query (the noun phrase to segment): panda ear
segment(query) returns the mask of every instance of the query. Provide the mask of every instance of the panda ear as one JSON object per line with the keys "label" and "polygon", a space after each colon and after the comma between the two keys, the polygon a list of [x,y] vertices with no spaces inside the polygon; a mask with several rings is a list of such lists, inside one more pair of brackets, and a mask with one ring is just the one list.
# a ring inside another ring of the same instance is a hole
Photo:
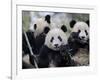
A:
{"label": "panda ear", "polygon": [[74,20],[73,19],[70,23],[70,26],[72,29],[75,24],[77,22]]}
{"label": "panda ear", "polygon": [[67,27],[64,25],[62,25],[61,28],[64,32],[67,32]]}
{"label": "panda ear", "polygon": [[50,25],[50,17],[51,19],[50,15],[46,15],[45,17],[45,21],[47,21]]}
{"label": "panda ear", "polygon": [[88,19],[86,22],[88,25],[89,27],[90,25],[90,23]]}
{"label": "panda ear", "polygon": [[50,30],[50,28],[49,27],[45,27],[44,29],[44,33],[47,34]]}

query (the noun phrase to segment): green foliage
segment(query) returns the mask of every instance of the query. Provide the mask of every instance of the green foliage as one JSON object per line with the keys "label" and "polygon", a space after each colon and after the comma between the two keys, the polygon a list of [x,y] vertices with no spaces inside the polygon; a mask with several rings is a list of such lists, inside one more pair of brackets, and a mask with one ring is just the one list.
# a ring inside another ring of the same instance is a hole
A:
{"label": "green foliage", "polygon": [[27,31],[29,28],[30,21],[30,17],[29,12],[23,12],[22,15],[22,26],[23,26],[25,31]]}

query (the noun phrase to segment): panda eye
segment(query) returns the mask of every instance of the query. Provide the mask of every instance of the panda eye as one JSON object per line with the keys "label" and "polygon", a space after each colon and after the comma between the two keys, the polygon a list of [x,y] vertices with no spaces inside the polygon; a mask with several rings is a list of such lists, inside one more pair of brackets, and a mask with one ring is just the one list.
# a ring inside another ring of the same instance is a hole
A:
{"label": "panda eye", "polygon": [[78,34],[79,33],[82,31],[78,30]]}
{"label": "panda eye", "polygon": [[60,36],[59,35],[58,38],[61,42],[62,40]]}
{"label": "panda eye", "polygon": [[38,25],[34,24],[34,28],[36,31],[37,26]]}
{"label": "panda eye", "polygon": [[50,41],[51,43],[53,41],[54,37],[52,37]]}
{"label": "panda eye", "polygon": [[86,29],[85,32],[87,36],[88,34],[87,30]]}

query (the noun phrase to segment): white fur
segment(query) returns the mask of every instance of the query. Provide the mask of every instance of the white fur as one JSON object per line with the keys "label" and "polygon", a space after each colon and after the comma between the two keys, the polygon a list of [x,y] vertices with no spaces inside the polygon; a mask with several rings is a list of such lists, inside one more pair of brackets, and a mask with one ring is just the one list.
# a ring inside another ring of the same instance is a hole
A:
{"label": "white fur", "polygon": [[[33,23],[36,24],[37,28],[35,29],[34,30],[34,35],[35,37],[41,34],[44,30],[44,28],[48,26],[50,29],[50,24],[47,23],[47,20],[46,22],[44,18],[40,18],[38,19]],[[33,27],[34,29],[34,24]]]}
{"label": "white fur", "polygon": [[[44,27],[47,26],[49,25],[50,26],[51,25],[50,29],[51,28],[56,28],[54,27],[61,28],[62,25],[66,25],[68,31],[66,33],[68,36],[70,31],[69,23],[72,19],[72,14],[67,13],[53,12],[30,12],[31,21],[30,26],[30,30],[34,32],[35,32],[35,36],[37,36],[43,32]],[[44,18],[47,14],[51,16],[51,21],[50,25],[45,21],[45,18]],[[34,24],[38,24],[37,28],[38,26],[38,29],[34,30],[34,26],[33,28]],[[45,25],[45,26],[44,26],[44,25]]]}
{"label": "white fur", "polygon": [[30,64],[31,64],[29,60],[29,55],[27,54],[28,55],[24,55],[22,59],[25,63]]}
{"label": "white fur", "polygon": [[[62,28],[60,27],[63,25],[67,25],[65,26],[69,27],[69,23],[72,19],[72,14],[65,13],[61,13],[57,12],[51,17],[51,23],[55,24],[54,25],[54,27]],[[69,31],[69,28],[68,29]]]}
{"label": "white fur", "polygon": [[38,18],[39,18],[36,13],[37,12],[30,12],[30,18],[31,22],[30,20],[29,30],[30,30],[34,32],[34,27],[33,29],[34,23]]}
{"label": "white fur", "polygon": [[[53,50],[59,50],[59,48],[61,45],[66,45],[67,43],[67,41],[68,39],[66,35],[62,30],[58,28],[53,28],[55,29],[50,30],[46,36],[45,43],[45,45],[49,48]],[[58,48],[54,48],[56,47],[53,45],[58,44],[59,47]],[[59,35],[62,39],[62,40],[61,42],[58,38]],[[53,36],[54,38],[53,42],[50,42],[50,41]]]}
{"label": "white fur", "polygon": [[[72,30],[72,32],[78,32],[79,29],[81,32],[79,34],[80,39],[83,35],[85,37],[84,40],[85,41],[89,39],[89,26],[84,22],[77,22],[74,26]],[[86,35],[85,30],[87,31],[88,35]]]}
{"label": "white fur", "polygon": [[55,16],[54,14],[51,18],[51,28],[56,28],[54,27],[59,28],[61,28],[62,25],[65,25],[67,29],[66,35],[69,36],[71,32],[71,29],[69,23],[72,19],[72,14],[68,13],[64,13],[60,12],[62,13],[58,12],[58,14],[56,11]]}
{"label": "white fur", "polygon": [[[51,16],[52,15],[55,13],[43,12],[30,12],[30,17],[31,21],[30,24],[30,28],[29,29],[34,32],[34,35],[35,37],[41,34],[44,30],[44,28],[48,26],[49,28],[50,26],[50,24],[46,22],[48,21],[45,21],[45,17],[47,14]],[[37,26],[36,31],[34,28],[34,24],[38,25]]]}
{"label": "white fur", "polygon": [[37,13],[39,17],[45,17],[47,15],[53,16],[54,14],[54,12],[39,12]]}

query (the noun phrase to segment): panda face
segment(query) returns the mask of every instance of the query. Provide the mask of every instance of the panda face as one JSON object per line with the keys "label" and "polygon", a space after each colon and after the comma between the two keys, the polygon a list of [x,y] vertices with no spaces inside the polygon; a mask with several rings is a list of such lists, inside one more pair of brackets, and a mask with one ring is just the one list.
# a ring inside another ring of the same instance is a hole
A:
{"label": "panda face", "polygon": [[80,22],[72,21],[71,23],[70,21],[70,25],[72,28],[72,33],[76,33],[75,34],[77,33],[78,38],[80,42],[85,43],[86,43],[89,38],[89,24],[88,24],[85,22]]}
{"label": "panda face", "polygon": [[44,32],[44,33],[48,34],[47,33],[50,29],[50,16],[48,15],[46,15],[45,18],[40,18],[35,21],[33,27],[34,31],[34,35],[35,37],[40,35],[40,34]]}
{"label": "panda face", "polygon": [[79,41],[86,42],[89,38],[89,28],[87,24],[83,22],[77,22],[74,26],[72,33],[73,32],[77,32],[78,34],[78,38],[81,40]]}
{"label": "panda face", "polygon": [[62,45],[66,45],[67,43],[67,37],[65,33],[60,29],[59,28],[55,28],[55,29],[50,30],[46,36],[45,43],[46,46],[51,49],[56,51],[59,50],[60,46]]}

